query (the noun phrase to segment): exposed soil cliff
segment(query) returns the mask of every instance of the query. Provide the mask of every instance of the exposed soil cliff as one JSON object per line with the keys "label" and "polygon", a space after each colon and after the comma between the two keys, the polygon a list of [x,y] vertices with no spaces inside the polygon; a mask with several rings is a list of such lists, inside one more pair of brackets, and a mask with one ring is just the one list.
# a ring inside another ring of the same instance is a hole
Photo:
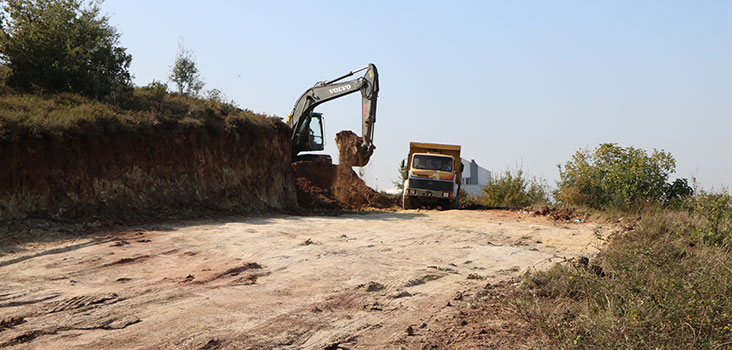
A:
{"label": "exposed soil cliff", "polygon": [[282,122],[269,122],[263,123],[241,122],[224,128],[203,125],[184,128],[167,128],[162,125],[145,130],[120,129],[99,135],[24,136],[0,141],[0,220],[42,217],[77,218],[100,215],[137,214],[153,215],[159,209],[193,208],[222,209],[249,211],[296,208],[295,182],[290,165],[288,129]]}

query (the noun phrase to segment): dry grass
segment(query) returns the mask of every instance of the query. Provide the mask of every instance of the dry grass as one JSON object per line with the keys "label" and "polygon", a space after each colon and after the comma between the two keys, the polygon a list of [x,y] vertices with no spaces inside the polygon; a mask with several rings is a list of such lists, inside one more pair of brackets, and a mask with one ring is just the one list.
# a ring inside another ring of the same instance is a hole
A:
{"label": "dry grass", "polygon": [[224,129],[232,126],[274,124],[279,120],[245,110],[238,109],[230,104],[208,99],[198,99],[174,94],[160,93],[144,88],[139,88],[115,104],[101,102],[74,94],[61,94],[49,95],[6,93],[0,95],[0,140],[10,140],[26,136],[93,135],[107,135],[123,129],[144,132],[154,127],[161,126],[171,129],[179,129],[204,126],[219,129]]}
{"label": "dry grass", "polygon": [[732,349],[732,256],[728,250],[701,242],[692,241],[690,234],[703,225],[703,220],[687,212],[664,210],[645,213],[634,231],[614,238],[594,260],[580,259],[556,265],[548,271],[528,274],[523,281],[524,294],[514,301],[527,319],[548,335],[555,342],[551,348],[583,349]]}

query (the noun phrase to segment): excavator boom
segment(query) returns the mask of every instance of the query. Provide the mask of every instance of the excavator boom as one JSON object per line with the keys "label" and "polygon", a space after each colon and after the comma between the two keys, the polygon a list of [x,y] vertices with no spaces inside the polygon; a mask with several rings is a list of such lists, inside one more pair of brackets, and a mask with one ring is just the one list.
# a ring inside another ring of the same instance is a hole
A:
{"label": "excavator boom", "polygon": [[[293,159],[302,151],[318,151],[323,150],[323,143],[313,143],[313,131],[316,123],[322,134],[322,120],[321,115],[313,112],[317,105],[360,91],[362,95],[362,137],[363,141],[357,149],[351,151],[355,152],[353,159],[358,159],[356,166],[364,166],[368,161],[375,147],[373,143],[373,137],[376,112],[376,105],[379,89],[378,72],[374,64],[370,64],[362,68],[352,71],[332,80],[320,82],[303,93],[296,103],[287,120],[288,125],[292,128],[291,145]],[[342,80],[364,70],[366,71],[363,77],[347,81]]]}

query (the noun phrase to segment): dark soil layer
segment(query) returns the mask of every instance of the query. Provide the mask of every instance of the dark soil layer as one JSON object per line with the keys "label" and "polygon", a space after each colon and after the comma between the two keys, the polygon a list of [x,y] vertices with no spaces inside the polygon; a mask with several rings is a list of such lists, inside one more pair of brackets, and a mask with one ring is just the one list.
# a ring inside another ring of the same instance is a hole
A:
{"label": "dark soil layer", "polygon": [[113,129],[101,134],[26,135],[0,141],[0,220],[21,219],[32,217],[68,219],[133,215],[154,216],[157,210],[201,208],[219,210],[252,211],[294,209],[296,205],[295,183],[290,166],[289,130],[282,122],[268,122],[258,123],[242,121],[224,128],[201,125],[171,128],[160,125],[142,131],[127,128]]}

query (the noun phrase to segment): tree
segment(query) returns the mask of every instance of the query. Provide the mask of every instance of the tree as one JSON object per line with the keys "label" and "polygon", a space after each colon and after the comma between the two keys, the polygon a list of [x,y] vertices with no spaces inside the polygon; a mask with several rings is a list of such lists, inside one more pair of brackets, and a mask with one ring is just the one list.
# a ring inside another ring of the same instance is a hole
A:
{"label": "tree", "polygon": [[484,194],[483,201],[485,205],[493,207],[516,208],[520,208],[533,205],[545,205],[549,201],[547,191],[540,181],[535,178],[531,179],[524,175],[523,170],[519,169],[514,172],[507,170],[502,174],[490,178],[488,182],[483,189]]}
{"label": "tree", "polygon": [[179,50],[176,56],[169,79],[177,85],[179,93],[188,96],[198,96],[204,85],[200,78],[199,71],[194,60],[191,52],[184,47],[183,40],[179,40]]}
{"label": "tree", "polygon": [[400,165],[398,169],[399,173],[399,176],[397,181],[392,181],[392,182],[396,187],[398,190],[403,191],[404,189],[404,184],[408,176],[405,161],[403,160]]}
{"label": "tree", "polygon": [[119,35],[114,27],[109,25],[107,17],[99,15],[101,0],[91,1],[85,5],[81,0],[6,0],[0,9],[0,59],[12,70],[8,79],[8,85],[18,90],[32,92],[74,92],[93,97],[98,99],[130,88],[130,74],[128,70],[132,57],[126,53],[125,48],[119,46]]}
{"label": "tree", "polygon": [[602,144],[593,150],[579,150],[563,168],[559,166],[560,178],[559,187],[556,194],[558,200],[564,204],[584,206],[600,209],[607,207],[624,210],[634,210],[646,204],[664,204],[668,201],[690,195],[690,189],[686,183],[686,179],[680,179],[672,184],[667,184],[668,176],[675,171],[675,159],[667,152],[655,150],[649,155],[644,150],[631,147],[625,148],[612,144]]}

